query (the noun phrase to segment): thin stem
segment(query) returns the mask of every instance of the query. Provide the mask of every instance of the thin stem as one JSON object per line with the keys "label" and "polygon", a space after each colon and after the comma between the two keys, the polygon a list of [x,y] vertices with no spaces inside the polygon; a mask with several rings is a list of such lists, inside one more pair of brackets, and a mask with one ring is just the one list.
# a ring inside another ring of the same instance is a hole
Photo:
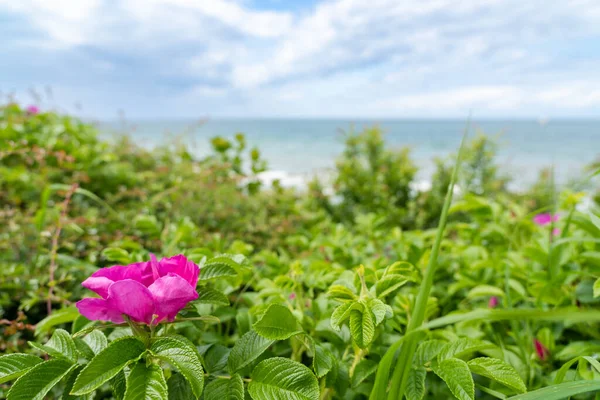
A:
{"label": "thin stem", "polygon": [[49,286],[47,300],[47,314],[50,315],[52,311],[52,303],[56,266],[56,261],[58,249],[58,242],[62,229],[64,220],[66,216],[69,204],[73,195],[78,188],[78,184],[74,183],[67,192],[64,200],[61,206],[62,208],[57,224],[55,232],[52,238],[52,244],[50,256],[49,279]]}

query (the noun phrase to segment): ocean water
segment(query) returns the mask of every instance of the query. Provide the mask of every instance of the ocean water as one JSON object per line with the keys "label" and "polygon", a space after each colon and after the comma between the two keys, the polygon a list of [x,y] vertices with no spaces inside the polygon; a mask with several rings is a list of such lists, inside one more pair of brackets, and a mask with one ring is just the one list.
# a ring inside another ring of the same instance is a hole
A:
{"label": "ocean water", "polygon": [[[412,157],[420,168],[419,177],[420,181],[427,181],[432,174],[434,157],[445,157],[457,151],[466,123],[460,120],[378,120],[306,119],[211,119],[203,121],[183,120],[152,120],[121,122],[103,122],[98,125],[104,134],[126,133],[139,143],[149,147],[165,145],[175,140],[181,140],[189,144],[198,155],[206,155],[210,150],[209,139],[214,136],[232,137],[237,132],[245,133],[249,146],[257,146],[268,163],[271,177],[287,179],[293,185],[316,174],[325,174],[335,166],[335,160],[343,150],[344,137],[349,132],[376,125],[382,128],[388,145],[397,149],[408,145],[412,150]],[[498,161],[503,171],[513,176],[516,186],[525,185],[535,180],[541,168],[554,166],[558,183],[564,183],[581,177],[581,170],[600,156],[600,120],[559,120],[543,122],[532,120],[476,120],[471,123],[471,135],[478,132],[497,137],[500,145]]]}

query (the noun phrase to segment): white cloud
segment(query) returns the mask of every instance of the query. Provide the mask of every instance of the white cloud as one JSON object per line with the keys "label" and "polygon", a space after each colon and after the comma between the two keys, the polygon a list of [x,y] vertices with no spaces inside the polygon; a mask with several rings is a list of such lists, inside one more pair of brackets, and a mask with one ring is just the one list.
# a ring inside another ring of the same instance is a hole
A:
{"label": "white cloud", "polygon": [[[493,114],[585,109],[588,114],[599,108],[600,75],[597,48],[583,46],[578,57],[563,56],[559,46],[600,35],[600,2],[596,0],[573,0],[566,2],[539,0],[401,0],[325,0],[310,8],[296,12],[253,9],[245,0],[129,0],[122,2],[107,0],[0,0],[0,11],[27,21],[38,35],[15,39],[30,46],[33,42],[48,52],[57,51],[56,69],[77,68],[96,73],[98,90],[109,90],[100,82],[116,77],[115,84],[131,84],[130,91],[144,87],[150,95],[155,85],[160,92],[162,110],[169,101],[162,93],[172,96],[170,104],[193,104],[226,113],[238,113],[324,115],[385,115],[425,114],[429,112],[464,114],[465,109],[486,110]],[[69,73],[59,80],[55,70],[38,74],[56,86],[75,87],[65,83]],[[93,65],[78,65],[62,56],[70,54],[83,55],[74,59]],[[5,75],[9,82],[15,76]]]}

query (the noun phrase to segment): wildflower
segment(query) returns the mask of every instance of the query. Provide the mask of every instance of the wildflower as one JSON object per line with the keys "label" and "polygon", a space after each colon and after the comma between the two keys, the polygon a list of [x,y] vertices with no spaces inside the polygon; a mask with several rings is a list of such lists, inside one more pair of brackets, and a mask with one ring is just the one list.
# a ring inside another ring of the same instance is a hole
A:
{"label": "wildflower", "polygon": [[543,361],[547,360],[550,354],[549,350],[537,339],[534,339],[534,344],[536,353],[539,358]]}
{"label": "wildflower", "polygon": [[296,294],[297,293],[293,292],[289,295],[289,300],[293,300],[296,299]]}
{"label": "wildflower", "polygon": [[124,323],[124,314],[135,322],[155,325],[165,320],[173,321],[178,312],[185,307],[187,303],[198,298],[196,287],[200,271],[199,267],[182,255],[178,255],[158,261],[152,254],[150,261],[134,263],[126,266],[114,266],[98,270],[82,283],[83,286],[97,293],[102,298],[87,298],[79,301],[76,305],[82,315],[91,320],[103,320],[115,323]]}
{"label": "wildflower", "polygon": [[491,296],[489,300],[488,305],[489,308],[493,308],[497,307],[498,303],[498,298],[495,296]]}
{"label": "wildflower", "polygon": [[34,105],[29,105],[26,109],[26,111],[28,114],[35,115],[39,113],[40,111],[39,107],[38,107]]}
{"label": "wildflower", "polygon": [[540,226],[544,226],[550,224],[550,223],[558,221],[559,217],[558,215],[554,215],[547,213],[537,214],[533,219],[534,223]]}

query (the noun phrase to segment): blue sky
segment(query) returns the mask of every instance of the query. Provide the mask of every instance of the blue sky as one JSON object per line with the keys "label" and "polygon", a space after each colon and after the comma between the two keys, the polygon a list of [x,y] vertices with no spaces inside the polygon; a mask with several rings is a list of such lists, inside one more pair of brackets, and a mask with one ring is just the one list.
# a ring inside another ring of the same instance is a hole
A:
{"label": "blue sky", "polygon": [[[41,106],[57,108],[96,118],[112,118],[122,109],[129,118],[202,117],[395,117],[465,117],[471,109],[476,117],[600,117],[600,0],[549,1],[545,0],[204,0],[0,0],[0,92],[26,103],[33,102],[30,89],[42,94]],[[45,95],[49,86],[52,96]]]}

